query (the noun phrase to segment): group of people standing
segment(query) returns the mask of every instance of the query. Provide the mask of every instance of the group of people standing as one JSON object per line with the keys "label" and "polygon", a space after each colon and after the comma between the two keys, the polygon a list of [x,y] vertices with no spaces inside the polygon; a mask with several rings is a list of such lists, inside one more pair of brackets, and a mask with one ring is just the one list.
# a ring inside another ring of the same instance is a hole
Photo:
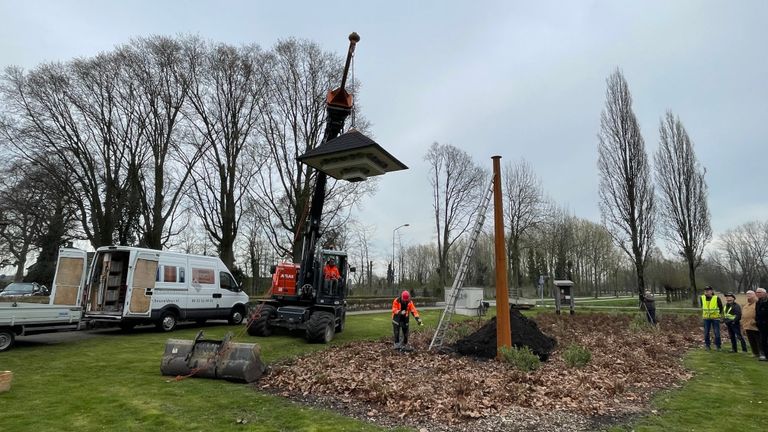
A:
{"label": "group of people standing", "polygon": [[768,295],[763,287],[747,291],[746,296],[747,303],[742,306],[736,302],[735,294],[731,293],[724,294],[727,303],[723,304],[719,296],[715,295],[712,287],[708,285],[700,299],[704,330],[704,343],[707,350],[711,350],[711,343],[710,332],[714,337],[714,344],[717,350],[721,350],[720,321],[725,323],[732,346],[732,352],[738,352],[739,343],[743,352],[747,352],[747,342],[748,340],[752,354],[761,361],[766,361],[766,354],[768,354]]}

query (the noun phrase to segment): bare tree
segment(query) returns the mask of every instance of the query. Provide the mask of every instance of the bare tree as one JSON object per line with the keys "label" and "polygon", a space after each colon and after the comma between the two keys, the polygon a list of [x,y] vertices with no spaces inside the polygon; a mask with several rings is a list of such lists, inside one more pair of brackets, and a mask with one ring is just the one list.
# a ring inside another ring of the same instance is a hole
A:
{"label": "bare tree", "polygon": [[201,225],[202,225],[191,209],[182,212],[184,219],[183,224],[184,228],[177,234],[170,237],[169,241],[166,245],[167,248],[174,248],[188,254],[203,254],[203,243],[207,240],[207,235]]}
{"label": "bare tree", "polygon": [[717,250],[713,252],[712,260],[728,274],[736,284],[739,291],[744,291],[748,289],[753,289],[760,283],[768,281],[768,232],[768,222],[751,221],[727,231],[719,238]]}
{"label": "bare tree", "polygon": [[350,263],[357,263],[357,270],[354,276],[355,284],[359,286],[370,286],[372,280],[372,276],[368,270],[371,260],[371,239],[376,231],[376,227],[372,225],[368,225],[355,221],[349,225],[351,237]]}
{"label": "bare tree", "polygon": [[632,100],[627,83],[621,71],[617,70],[607,79],[606,104],[601,116],[601,126],[599,134],[598,165],[600,176],[599,195],[600,199],[599,204],[602,218],[617,245],[627,254],[634,264],[639,295],[643,295],[645,288],[644,271],[646,259],[654,237],[654,194],[649,165],[644,143],[636,117],[632,109]]}
{"label": "bare tree", "polygon": [[687,262],[693,305],[697,305],[697,291],[695,275],[696,270],[701,263],[705,246],[711,240],[712,234],[707,200],[708,190],[704,179],[705,171],[697,160],[692,143],[682,123],[671,112],[667,112],[665,118],[661,120],[659,128],[660,134],[660,144],[655,156],[655,176],[659,192],[659,204],[658,209],[665,237],[678,249],[677,251]]}
{"label": "bare tree", "polygon": [[544,237],[547,263],[552,275],[556,279],[569,279],[572,277],[568,263],[572,261],[573,250],[575,241],[575,224],[576,218],[571,214],[567,208],[561,207],[553,203],[548,203],[547,218]]}
{"label": "bare tree", "polygon": [[451,247],[469,228],[478,204],[487,175],[482,168],[476,165],[469,154],[460,149],[450,145],[441,145],[434,142],[424,157],[430,167],[430,181],[433,191],[433,206],[438,245],[439,277],[442,288],[446,285],[448,278],[448,270],[447,266],[448,256]]}
{"label": "bare tree", "polygon": [[273,264],[271,257],[274,257],[271,247],[264,237],[260,221],[254,212],[249,210],[245,212],[239,231],[238,238],[236,245],[236,255],[243,264],[244,273],[251,276],[249,285],[245,287],[250,295],[256,295],[261,296],[265,295],[270,287],[270,283],[263,284],[261,279],[270,276],[268,269],[269,265]]}
{"label": "bare tree", "polygon": [[[107,53],[86,59],[77,59],[65,64],[44,64],[25,74],[18,68],[7,69],[1,90],[5,107],[5,121],[0,129],[6,142],[26,160],[34,161],[37,156],[43,154],[56,166],[48,171],[51,176],[66,172],[71,177],[57,179],[60,184],[69,186],[67,192],[78,206],[83,231],[94,247],[120,242],[129,244],[139,217],[127,196],[126,156],[128,147],[124,144],[135,141],[141,132],[137,126],[137,114],[131,107],[135,104],[135,92],[119,86],[123,63],[116,55]],[[60,165],[64,171],[58,171]]]}
{"label": "bare tree", "polygon": [[[266,143],[266,164],[254,177],[253,188],[265,232],[274,249],[291,256],[295,262],[300,262],[303,249],[302,229],[307,218],[317,173],[314,169],[295,160],[299,156],[321,144],[325,128],[326,106],[325,97],[328,90],[337,86],[343,70],[343,61],[339,56],[322,50],[316,43],[304,40],[289,39],[278,43],[270,53],[268,70],[269,98],[262,101],[264,105],[260,112],[259,136]],[[349,212],[361,199],[375,191],[377,179],[353,183],[328,179],[321,231],[338,230],[349,218]],[[356,113],[354,127],[365,128],[365,121]],[[353,93],[357,83],[353,83],[351,87]]]}
{"label": "bare tree", "polygon": [[208,46],[201,44],[187,51],[191,78],[188,115],[195,129],[195,138],[199,146],[207,146],[208,150],[194,171],[192,199],[195,203],[194,210],[208,235],[216,246],[223,262],[231,269],[234,264],[234,245],[244,208],[243,200],[247,195],[250,179],[259,168],[259,158],[245,158],[250,154],[255,153],[257,144],[255,130],[260,117],[260,101],[264,96],[266,76],[262,68],[264,64],[264,55],[256,45],[237,48],[223,44]]}
{"label": "bare tree", "polygon": [[[49,175],[50,169],[55,169],[56,165],[51,161],[43,164],[35,163],[25,165],[26,175],[30,180],[36,195],[35,199],[40,203],[37,220],[37,234],[34,240],[34,244],[38,250],[36,262],[28,268],[26,280],[34,281],[48,286],[52,284],[58,259],[59,249],[73,239],[78,238],[78,219],[77,208],[71,197],[67,192],[67,182],[63,184],[59,183],[59,179],[71,178],[71,174],[67,173],[59,166],[58,173],[53,176]],[[42,155],[38,160],[44,160],[46,156]]]}
{"label": "bare tree", "polygon": [[44,209],[42,195],[37,190],[34,180],[24,172],[24,166],[17,164],[6,173],[0,184],[0,212],[8,225],[0,234],[7,249],[13,260],[12,265],[16,266],[14,281],[18,282],[22,281],[28,256],[32,251],[36,250],[35,241],[39,234],[40,222],[43,216]]}
{"label": "bare tree", "polygon": [[175,39],[167,37],[154,36],[137,40],[117,51],[127,68],[122,85],[136,89],[138,97],[134,109],[138,112],[139,126],[142,130],[141,139],[126,143],[129,153],[128,164],[131,191],[135,193],[135,205],[141,215],[142,222],[139,231],[139,242],[142,246],[159,249],[166,245],[169,237],[181,228],[176,222],[180,215],[179,207],[188,189],[188,184],[193,168],[203,155],[207,142],[197,143],[189,136],[189,125],[184,123],[182,111],[187,100],[191,80],[189,64],[184,57],[187,52],[196,49],[199,41],[195,39]]}
{"label": "bare tree", "polygon": [[599,296],[600,292],[605,289],[605,285],[608,278],[618,265],[620,257],[616,255],[621,253],[614,244],[610,235],[604,226],[584,219],[574,219],[574,238],[572,251],[569,255],[573,265],[573,277],[584,293],[590,289],[595,297]]}
{"label": "bare tree", "polygon": [[521,272],[521,238],[527,231],[541,223],[544,218],[544,197],[540,179],[536,175],[530,165],[524,159],[518,162],[508,164],[504,172],[505,188],[504,193],[506,200],[507,210],[505,215],[509,234],[507,241],[513,283],[515,287],[519,289],[523,280],[523,276]]}
{"label": "bare tree", "polygon": [[439,266],[439,262],[437,250],[434,244],[421,244],[419,245],[409,246],[402,252],[407,259],[404,260],[405,266],[402,271],[405,275],[406,279],[419,285],[424,285],[428,283],[431,278],[435,275],[435,271]]}

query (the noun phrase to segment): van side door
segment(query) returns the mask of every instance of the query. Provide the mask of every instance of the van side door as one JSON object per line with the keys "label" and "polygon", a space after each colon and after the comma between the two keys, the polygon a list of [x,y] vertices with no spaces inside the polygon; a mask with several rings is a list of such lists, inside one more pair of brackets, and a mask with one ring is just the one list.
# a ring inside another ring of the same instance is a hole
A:
{"label": "van side door", "polygon": [[218,289],[218,279],[216,276],[216,265],[210,258],[196,257],[189,256],[189,275],[187,276],[189,280],[187,315],[190,319],[209,319],[218,318],[220,314],[218,310],[218,306],[220,302],[221,295]]}
{"label": "van side door", "polygon": [[49,304],[53,305],[72,306],[80,306],[82,302],[83,293],[86,277],[87,255],[86,251],[73,248],[60,248],[55,274],[50,296]]}
{"label": "van side door", "polygon": [[136,254],[128,271],[133,273],[129,277],[129,285],[126,297],[128,302],[125,309],[132,316],[142,316],[149,317],[151,313],[152,299],[158,268],[159,252],[136,252]]}

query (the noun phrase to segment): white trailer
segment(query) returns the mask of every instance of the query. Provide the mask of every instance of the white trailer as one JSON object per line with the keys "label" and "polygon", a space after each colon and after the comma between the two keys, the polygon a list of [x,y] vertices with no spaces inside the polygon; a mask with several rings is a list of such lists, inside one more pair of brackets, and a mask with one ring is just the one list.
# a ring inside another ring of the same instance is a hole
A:
{"label": "white trailer", "polygon": [[80,305],[80,298],[81,288],[85,279],[86,256],[84,251],[65,249],[61,249],[53,286],[58,288],[57,292],[52,292],[50,297],[49,304],[43,304],[16,302],[12,303],[0,303],[0,351],[8,350],[13,346],[16,336],[22,336],[62,331],[80,330],[82,323],[82,309]]}
{"label": "white trailer", "polygon": [[108,246],[97,249],[84,280],[78,277],[85,274],[86,252],[78,249],[62,249],[51,294],[51,304],[62,304],[74,301],[84,306],[84,318],[89,320],[118,323],[124,330],[143,323],[153,323],[165,331],[172,331],[180,320],[191,320],[202,323],[209,319],[226,319],[232,324],[240,324],[245,316],[248,299],[220,258],[124,246]]}
{"label": "white trailer", "polygon": [[82,313],[80,307],[53,306],[46,304],[24,303],[15,302],[0,304],[0,352],[10,349],[14,344],[16,336],[22,336],[53,332],[75,330],[80,329]]}

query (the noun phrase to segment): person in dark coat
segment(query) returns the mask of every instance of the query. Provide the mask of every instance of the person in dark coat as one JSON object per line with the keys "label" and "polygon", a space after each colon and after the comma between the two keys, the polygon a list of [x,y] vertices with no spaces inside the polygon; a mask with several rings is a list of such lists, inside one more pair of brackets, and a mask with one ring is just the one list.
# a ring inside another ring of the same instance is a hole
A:
{"label": "person in dark coat", "polygon": [[765,288],[759,288],[755,291],[758,299],[755,309],[755,321],[757,325],[759,334],[759,342],[761,353],[759,360],[762,361],[767,361],[766,355],[768,355],[768,295]]}
{"label": "person in dark coat", "polygon": [[738,350],[737,342],[740,341],[743,352],[747,352],[746,342],[742,334],[741,327],[742,310],[740,305],[735,302],[735,295],[729,292],[725,295],[726,301],[724,308],[724,319],[732,345],[732,352],[736,353]]}
{"label": "person in dark coat", "polygon": [[653,294],[649,291],[645,291],[645,293],[641,300],[642,300],[643,309],[646,311],[646,317],[648,321],[651,325],[656,325],[658,322],[656,318],[655,298]]}

